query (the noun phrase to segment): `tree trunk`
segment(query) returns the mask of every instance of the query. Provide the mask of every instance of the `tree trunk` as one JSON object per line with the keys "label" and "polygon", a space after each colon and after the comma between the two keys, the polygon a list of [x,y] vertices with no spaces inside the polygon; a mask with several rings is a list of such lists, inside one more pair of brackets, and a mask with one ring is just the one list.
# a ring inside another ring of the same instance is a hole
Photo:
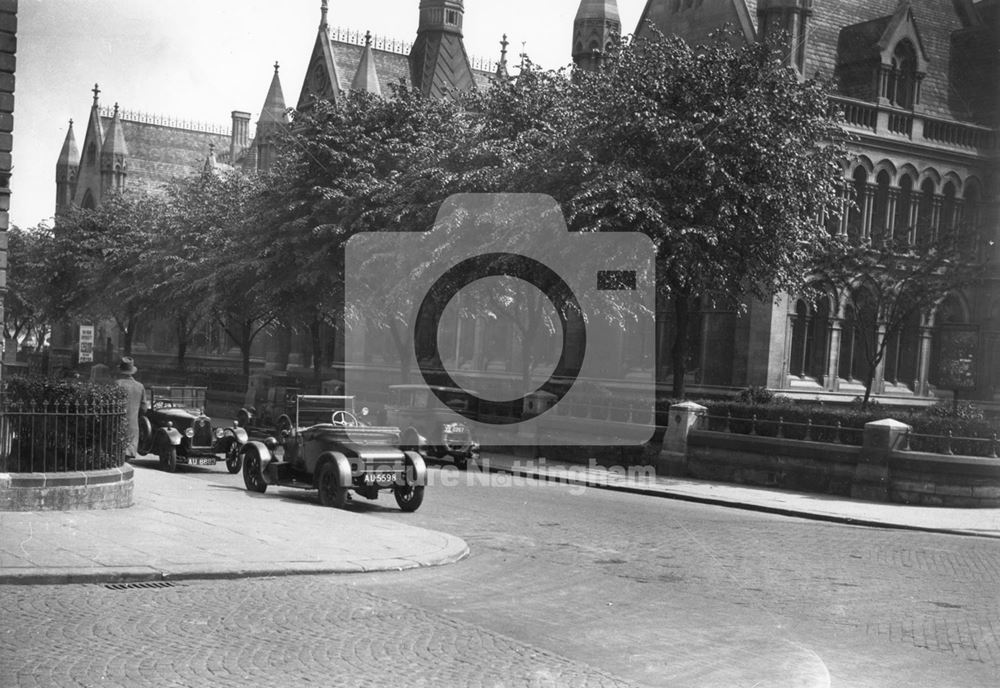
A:
{"label": "tree trunk", "polygon": [[317,392],[321,391],[322,375],[322,354],[321,323],[318,317],[313,319],[309,326],[311,339],[312,355],[312,365],[315,383]]}
{"label": "tree trunk", "polygon": [[186,364],[185,360],[188,343],[188,330],[186,317],[182,315],[175,317],[175,328],[177,340],[177,364],[180,369],[184,369]]}
{"label": "tree trunk", "polygon": [[242,358],[242,368],[245,379],[249,382],[250,368],[250,363],[252,339],[252,321],[246,320],[241,325],[241,341],[239,342]]}
{"label": "tree trunk", "polygon": [[687,347],[687,333],[690,317],[690,306],[689,299],[683,295],[678,295],[674,298],[675,324],[674,342],[672,351],[673,377],[672,395],[674,399],[679,400],[683,399],[686,393],[685,386]]}

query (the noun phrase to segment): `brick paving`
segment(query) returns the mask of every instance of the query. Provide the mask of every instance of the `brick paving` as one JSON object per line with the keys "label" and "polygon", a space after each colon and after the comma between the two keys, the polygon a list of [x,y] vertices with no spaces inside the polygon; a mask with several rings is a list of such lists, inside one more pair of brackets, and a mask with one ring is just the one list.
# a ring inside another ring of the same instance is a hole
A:
{"label": "brick paving", "polygon": [[284,579],[174,583],[172,587],[113,590],[98,584],[36,588],[25,586],[1,586],[5,626],[0,633],[0,685],[27,688],[59,686],[178,686],[319,685],[380,687],[429,686],[625,687],[637,685],[586,665],[528,645],[485,628],[372,593],[353,589],[330,577],[313,576]]}

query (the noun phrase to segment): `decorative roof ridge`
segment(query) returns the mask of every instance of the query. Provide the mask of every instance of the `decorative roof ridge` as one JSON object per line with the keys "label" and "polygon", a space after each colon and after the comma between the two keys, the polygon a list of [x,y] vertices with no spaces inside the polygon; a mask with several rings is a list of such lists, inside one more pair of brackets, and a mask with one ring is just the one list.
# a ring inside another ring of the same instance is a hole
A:
{"label": "decorative roof ridge", "polygon": [[[182,129],[212,134],[228,135],[232,132],[230,125],[217,124],[200,121],[177,118],[134,110],[120,109],[119,114],[121,120],[131,122],[178,129]],[[105,106],[99,106],[99,116],[109,119],[113,117],[113,108]]]}

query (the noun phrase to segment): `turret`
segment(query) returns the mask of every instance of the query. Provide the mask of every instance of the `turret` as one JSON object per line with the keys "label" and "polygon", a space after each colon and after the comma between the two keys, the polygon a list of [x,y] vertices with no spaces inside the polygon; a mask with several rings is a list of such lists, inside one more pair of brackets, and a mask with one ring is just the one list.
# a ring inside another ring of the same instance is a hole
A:
{"label": "turret", "polygon": [[73,120],[69,119],[69,127],[56,166],[56,202],[55,213],[59,215],[71,206],[78,174],[80,157],[73,129]]}
{"label": "turret", "polygon": [[803,77],[808,44],[808,36],[809,20],[812,15],[812,0],[758,0],[757,12],[758,16],[758,34],[761,41],[775,40],[781,42],[781,48],[785,64],[795,68],[799,75]]}
{"label": "turret", "polygon": [[111,191],[120,191],[124,189],[127,175],[127,158],[128,154],[119,113],[119,107],[117,102],[114,106],[112,119],[105,136],[100,155],[100,169],[102,196]]}
{"label": "turret", "polygon": [[577,68],[589,71],[598,70],[609,49],[621,34],[621,22],[616,0],[581,0],[574,22],[572,49],[572,58]]}
{"label": "turret", "polygon": [[464,46],[462,29],[464,18],[464,4],[462,0],[420,0],[418,33],[410,54],[411,79],[413,86],[425,96],[441,97],[475,88],[475,83],[469,59]]}
{"label": "turret", "polygon": [[362,91],[370,93],[374,95],[381,96],[381,89],[379,80],[376,71],[374,58],[371,47],[372,37],[370,32],[366,32],[365,39],[365,44],[359,64],[351,86],[351,91]]}
{"label": "turret", "polygon": [[275,159],[277,142],[281,134],[287,127],[288,121],[287,110],[284,99],[279,76],[279,65],[276,61],[274,68],[274,74],[257,123],[255,142],[257,150],[257,169],[262,170],[268,169]]}

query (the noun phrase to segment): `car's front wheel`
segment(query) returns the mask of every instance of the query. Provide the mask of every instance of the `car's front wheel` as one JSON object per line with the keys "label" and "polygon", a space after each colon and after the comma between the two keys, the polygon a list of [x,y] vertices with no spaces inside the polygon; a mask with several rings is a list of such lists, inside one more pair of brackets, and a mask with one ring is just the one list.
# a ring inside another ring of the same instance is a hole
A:
{"label": "car's front wheel", "polygon": [[263,493],[267,490],[267,485],[262,472],[262,463],[258,448],[252,445],[248,445],[243,452],[242,463],[243,477],[246,488],[250,491],[259,493]]}
{"label": "car's front wheel", "polygon": [[159,462],[160,466],[164,471],[172,473],[176,471],[177,463],[177,451],[175,446],[168,444],[161,447],[159,451]]}
{"label": "car's front wheel", "polygon": [[332,461],[323,465],[317,477],[317,483],[319,490],[320,501],[324,506],[336,508],[343,508],[346,503],[348,495],[348,490],[347,486],[341,485],[338,472],[336,465]]}
{"label": "car's front wheel", "polygon": [[412,512],[417,510],[422,503],[424,495],[425,486],[421,485],[398,485],[393,488],[395,500],[403,512]]}
{"label": "car's front wheel", "polygon": [[232,474],[239,473],[242,466],[242,459],[240,451],[240,443],[234,439],[227,448],[225,456],[227,470]]}

